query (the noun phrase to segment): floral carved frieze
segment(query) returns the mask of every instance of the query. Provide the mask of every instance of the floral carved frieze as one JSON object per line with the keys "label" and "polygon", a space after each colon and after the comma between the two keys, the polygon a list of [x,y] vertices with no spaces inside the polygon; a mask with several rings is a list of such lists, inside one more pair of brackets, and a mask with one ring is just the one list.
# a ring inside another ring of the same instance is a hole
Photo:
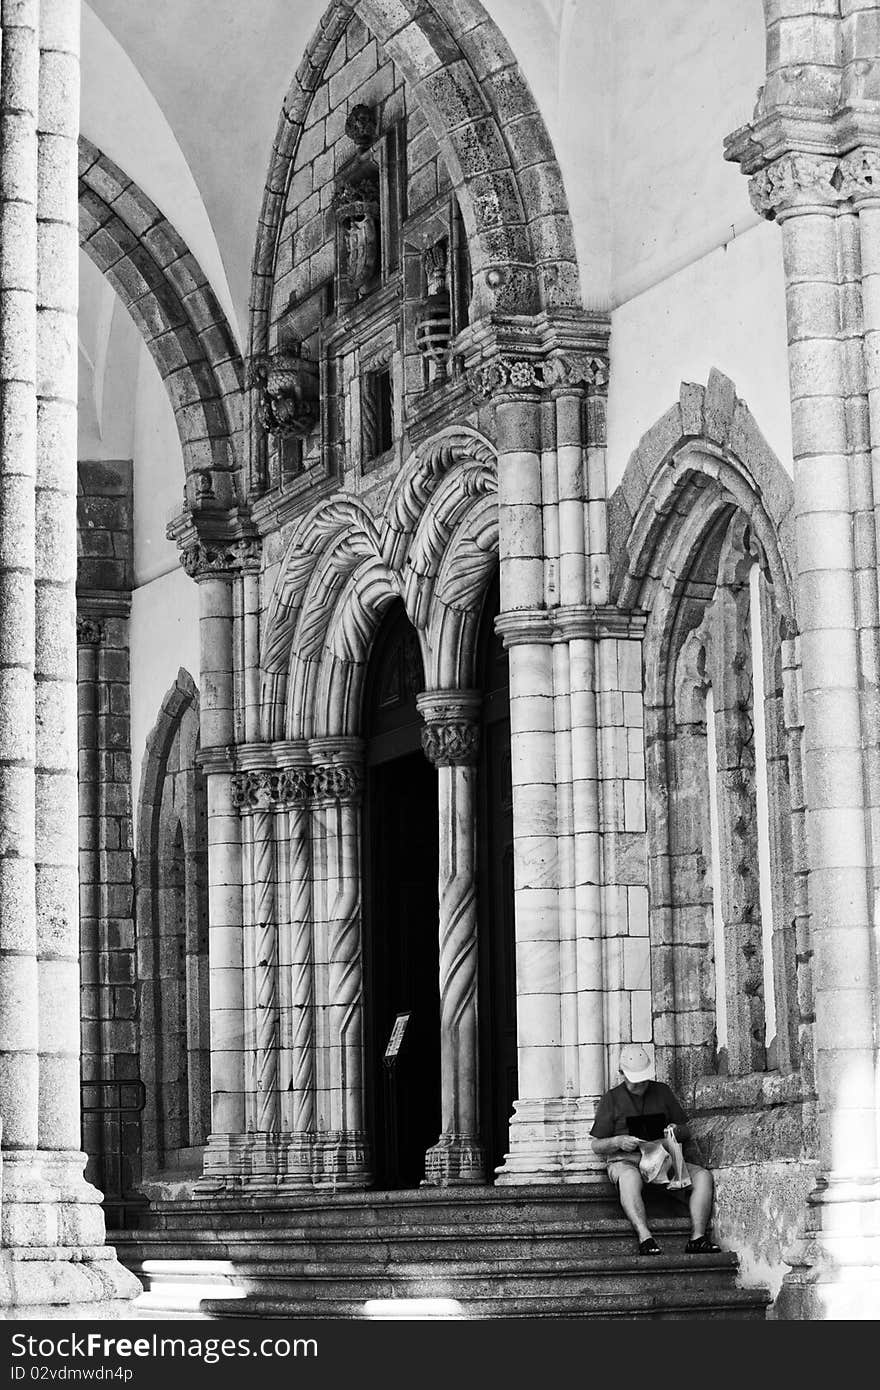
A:
{"label": "floral carved frieze", "polygon": [[555,355],[542,359],[498,354],[467,374],[473,392],[487,400],[498,394],[539,391],[554,388],[581,387],[604,390],[608,381],[608,361],[599,354],[573,352]]}
{"label": "floral carved frieze", "polygon": [[241,812],[260,810],[281,810],[287,807],[301,806],[310,801],[325,800],[349,801],[358,798],[362,792],[363,777],[361,769],[355,765],[341,764],[324,764],[311,767],[297,765],[286,768],[253,769],[233,774],[230,781],[233,806]]}

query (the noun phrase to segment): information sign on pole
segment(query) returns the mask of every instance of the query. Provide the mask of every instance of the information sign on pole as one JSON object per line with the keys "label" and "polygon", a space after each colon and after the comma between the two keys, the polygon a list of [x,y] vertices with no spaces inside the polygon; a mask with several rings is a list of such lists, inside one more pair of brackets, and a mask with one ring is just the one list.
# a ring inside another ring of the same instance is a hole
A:
{"label": "information sign on pole", "polygon": [[402,1044],[411,1015],[409,1011],[397,1014],[384,1054],[384,1060],[387,1062],[396,1060]]}

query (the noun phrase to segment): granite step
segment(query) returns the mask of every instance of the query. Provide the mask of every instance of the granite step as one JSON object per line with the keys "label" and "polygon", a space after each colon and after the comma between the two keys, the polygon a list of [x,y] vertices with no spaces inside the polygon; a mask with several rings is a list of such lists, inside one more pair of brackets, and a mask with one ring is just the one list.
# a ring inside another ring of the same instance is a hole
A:
{"label": "granite step", "polygon": [[682,1254],[690,1230],[684,1208],[662,1194],[650,1194],[651,1222],[665,1253],[649,1259],[637,1255],[633,1233],[622,1215],[611,1184],[599,1183],[577,1188],[421,1190],[387,1193],[308,1194],[297,1198],[185,1200],[178,1196],[153,1203],[146,1222],[137,1230],[109,1234],[120,1258],[141,1280],[145,1288],[137,1316],[264,1317],[626,1317],[763,1317],[769,1299],[765,1290],[737,1288],[738,1262],[732,1251],[703,1257]]}

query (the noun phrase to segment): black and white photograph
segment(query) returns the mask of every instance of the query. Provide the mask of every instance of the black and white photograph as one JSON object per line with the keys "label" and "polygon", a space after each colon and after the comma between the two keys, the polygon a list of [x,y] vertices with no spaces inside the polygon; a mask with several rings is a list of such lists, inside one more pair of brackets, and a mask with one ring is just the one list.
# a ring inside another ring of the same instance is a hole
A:
{"label": "black and white photograph", "polygon": [[[267,1387],[456,1377],[479,1344],[546,1381],[568,1352],[595,1375],[604,1324],[619,1373],[655,1376],[645,1348],[682,1364],[720,1324],[878,1321],[880,1306],[880,0],[0,0],[0,1323],[0,1379],[118,1380],[136,1390],[198,1389],[243,1373]],[[785,1330],[730,1332],[731,1356]]]}

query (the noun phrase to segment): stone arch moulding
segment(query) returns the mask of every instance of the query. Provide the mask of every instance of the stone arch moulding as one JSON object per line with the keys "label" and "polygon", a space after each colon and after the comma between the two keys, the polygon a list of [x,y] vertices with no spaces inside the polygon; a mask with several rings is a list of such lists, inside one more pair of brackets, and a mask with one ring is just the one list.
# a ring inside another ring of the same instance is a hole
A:
{"label": "stone arch moulding", "polygon": [[[412,455],[389,493],[382,516],[376,520],[358,500],[343,494],[323,500],[303,518],[288,546],[269,606],[263,636],[261,694],[265,736],[269,739],[312,736],[317,725],[323,733],[353,728],[359,687],[356,670],[349,671],[340,697],[341,665],[355,667],[365,662],[370,636],[388,601],[399,594],[422,641],[426,673],[438,680],[441,671],[460,667],[459,655],[449,660],[431,650],[438,634],[455,632],[457,642],[464,619],[441,621],[446,610],[464,613],[493,564],[492,548],[497,549],[497,477],[495,448],[483,435],[467,427],[451,427],[426,440]],[[474,582],[457,593],[435,593],[444,586],[444,556],[457,546],[464,547]],[[292,709],[299,709],[304,728],[291,727]],[[324,697],[323,715],[317,707]]]}
{"label": "stone arch moulding", "polygon": [[475,317],[494,312],[519,314],[582,307],[574,240],[561,172],[544,121],[506,40],[478,0],[409,0],[391,5],[385,0],[332,0],[309,44],[285,98],[271,156],[253,259],[249,353],[252,358],[268,350],[274,265],[294,163],[307,112],[337,42],[354,14],[360,17],[406,78],[435,136],[458,197],[471,249]]}
{"label": "stone arch moulding", "polygon": [[[657,551],[670,542],[669,516],[675,511],[681,517],[675,547],[680,555],[687,532],[695,537],[707,521],[707,508],[725,503],[738,507],[752,521],[783,616],[795,622],[793,482],[764,437],[747,405],[737,397],[734,382],[713,368],[706,386],[682,382],[679,401],[648,430],[631,456],[620,482],[609,500],[609,539],[612,576],[611,599],[624,609],[645,606],[645,599],[663,579]],[[697,507],[697,494],[708,490],[712,493]]]}
{"label": "stone arch moulding", "polygon": [[[807,900],[802,878],[807,859],[802,818],[792,815],[791,790],[802,786],[801,720],[796,632],[793,484],[727,376],[712,370],[706,387],[683,383],[679,400],[641,439],[608,506],[612,570],[611,601],[624,610],[646,612],[643,695],[647,779],[655,794],[647,796],[648,873],[655,1045],[667,1071],[682,1089],[694,1087],[694,1105],[713,1109],[716,1077],[710,1065],[717,992],[712,937],[692,935],[707,919],[707,823],[687,807],[709,805],[709,794],[696,780],[708,756],[704,697],[708,685],[722,694],[722,757],[743,747],[736,729],[751,696],[717,679],[719,671],[750,673],[740,641],[749,624],[732,603],[734,579],[742,592],[744,573],[757,561],[764,586],[759,647],[763,668],[765,786],[769,804],[772,939],[760,941],[769,951],[775,1003],[777,1061],[757,1069],[753,1092],[773,1104],[776,1068],[793,1095],[810,1066],[808,1033],[801,1028],[809,1015],[807,974],[809,928],[797,905]],[[741,862],[759,863],[746,834],[757,818],[741,811],[740,800],[758,795],[736,765],[716,763],[732,773],[718,795],[724,844],[740,846]],[[725,941],[740,921],[745,934],[754,921],[734,854],[722,852],[720,874],[737,885],[737,897],[724,909]],[[758,998],[754,980],[726,974],[728,1015],[732,998]],[[734,1087],[744,1074],[742,1039],[757,1035],[736,1022],[739,1060],[727,1080]],[[714,678],[707,673],[707,642],[717,643]],[[726,948],[726,961],[740,966],[746,950]],[[711,593],[719,584],[727,596],[722,610]],[[756,721],[744,715],[750,744]],[[697,611],[709,613],[715,607],[712,629]],[[750,939],[747,959],[761,959]]]}
{"label": "stone arch moulding", "polygon": [[117,292],[140,331],[164,383],[174,411],[184,457],[187,501],[191,507],[210,505],[229,507],[236,500],[241,459],[243,364],[224,313],[202,269],[168,219],[124,172],[82,135],[79,142],[79,202],[80,246]]}

